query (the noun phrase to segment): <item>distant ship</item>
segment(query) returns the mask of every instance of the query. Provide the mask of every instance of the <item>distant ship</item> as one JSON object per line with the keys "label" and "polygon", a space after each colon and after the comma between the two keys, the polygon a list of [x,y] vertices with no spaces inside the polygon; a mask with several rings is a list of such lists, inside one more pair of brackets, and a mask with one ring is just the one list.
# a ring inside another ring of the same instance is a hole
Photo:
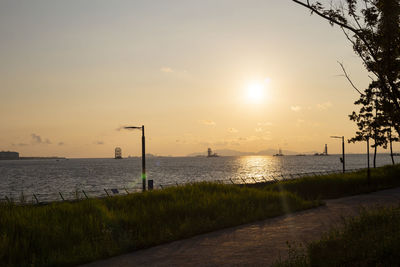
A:
{"label": "distant ship", "polygon": [[284,156],[284,154],[282,152],[281,148],[279,148],[278,153],[273,155],[274,156]]}
{"label": "distant ship", "polygon": [[120,147],[116,147],[115,150],[115,159],[122,159],[122,151]]}
{"label": "distant ship", "polygon": [[211,148],[208,148],[207,155],[207,157],[218,157],[220,156],[216,153],[213,153]]}
{"label": "distant ship", "polygon": [[325,144],[325,147],[323,152],[321,153],[315,153],[314,156],[328,156],[328,151],[327,144]]}

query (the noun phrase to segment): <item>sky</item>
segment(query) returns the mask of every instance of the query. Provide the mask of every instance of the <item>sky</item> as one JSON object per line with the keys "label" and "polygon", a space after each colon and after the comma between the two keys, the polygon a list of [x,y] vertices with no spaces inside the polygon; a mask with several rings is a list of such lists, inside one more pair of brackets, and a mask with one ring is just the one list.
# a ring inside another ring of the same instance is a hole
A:
{"label": "sky", "polygon": [[[357,108],[353,103],[359,96],[343,76],[338,61],[342,62],[357,87],[364,88],[369,84],[368,75],[341,31],[289,0],[183,0],[121,1],[91,0],[84,1],[24,0],[0,0],[0,150],[18,151],[23,156],[106,157],[114,157],[114,147],[121,147],[123,156],[141,154],[141,131],[126,131],[121,126],[145,126],[147,152],[158,155],[182,156],[195,152],[205,152],[209,146],[215,150],[230,149],[246,152],[280,148],[299,152],[322,151],[326,143],[331,153],[341,153],[340,140],[328,138],[332,135],[353,137],[357,126],[347,118]],[[346,144],[346,152],[360,153],[365,151],[365,144]]]}

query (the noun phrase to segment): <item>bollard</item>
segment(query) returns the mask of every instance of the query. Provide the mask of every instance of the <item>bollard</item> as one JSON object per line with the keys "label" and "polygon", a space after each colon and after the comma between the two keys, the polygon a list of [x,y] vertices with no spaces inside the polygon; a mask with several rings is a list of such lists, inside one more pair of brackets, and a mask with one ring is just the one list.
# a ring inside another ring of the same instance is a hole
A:
{"label": "bollard", "polygon": [[153,180],[148,180],[148,190],[153,190]]}

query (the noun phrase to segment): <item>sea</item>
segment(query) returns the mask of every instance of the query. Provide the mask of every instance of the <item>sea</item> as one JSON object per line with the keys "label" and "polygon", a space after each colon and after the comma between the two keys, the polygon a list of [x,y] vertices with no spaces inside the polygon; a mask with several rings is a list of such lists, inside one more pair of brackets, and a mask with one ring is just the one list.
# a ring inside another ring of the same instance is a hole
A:
{"label": "sea", "polygon": [[[15,201],[38,201],[42,202],[89,197],[100,197],[115,194],[124,194],[140,190],[142,186],[140,156],[122,159],[60,159],[4,160],[0,161],[0,200],[11,199]],[[253,156],[231,157],[146,157],[147,180],[153,180],[155,189],[201,181],[217,181],[225,183],[251,183],[268,180],[298,177],[305,174],[342,171],[341,155],[317,156]],[[346,169],[350,171],[367,167],[367,156],[360,154],[348,154],[345,159]],[[390,154],[377,154],[377,166],[392,164]],[[396,156],[395,163],[400,162],[400,157]],[[371,154],[370,160],[371,168],[373,159]]]}

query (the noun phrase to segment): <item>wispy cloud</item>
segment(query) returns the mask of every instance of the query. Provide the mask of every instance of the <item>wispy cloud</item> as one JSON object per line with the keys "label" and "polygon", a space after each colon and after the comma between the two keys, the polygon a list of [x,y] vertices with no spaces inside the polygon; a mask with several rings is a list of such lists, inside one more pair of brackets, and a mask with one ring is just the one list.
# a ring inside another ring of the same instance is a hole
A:
{"label": "wispy cloud", "polygon": [[317,108],[320,110],[324,110],[328,109],[332,107],[332,103],[330,102],[323,102],[325,103],[317,104]]}
{"label": "wispy cloud", "polygon": [[214,121],[210,120],[200,120],[199,122],[202,124],[210,126],[215,126],[216,124]]}
{"label": "wispy cloud", "polygon": [[228,128],[228,132],[231,133],[236,133],[239,131],[237,129],[233,128]]}
{"label": "wispy cloud", "polygon": [[172,68],[168,67],[163,67],[159,70],[162,72],[167,73],[173,73],[174,71]]}
{"label": "wispy cloud", "polygon": [[292,106],[290,107],[292,111],[297,112],[301,110],[302,108],[299,106]]}
{"label": "wispy cloud", "polygon": [[29,145],[25,143],[21,143],[15,144],[13,142],[12,146],[22,146],[20,147],[24,146],[28,146]]}
{"label": "wispy cloud", "polygon": [[51,144],[51,141],[50,140],[46,138],[47,139],[42,139],[42,137],[33,133],[31,135],[33,145],[34,144]]}

